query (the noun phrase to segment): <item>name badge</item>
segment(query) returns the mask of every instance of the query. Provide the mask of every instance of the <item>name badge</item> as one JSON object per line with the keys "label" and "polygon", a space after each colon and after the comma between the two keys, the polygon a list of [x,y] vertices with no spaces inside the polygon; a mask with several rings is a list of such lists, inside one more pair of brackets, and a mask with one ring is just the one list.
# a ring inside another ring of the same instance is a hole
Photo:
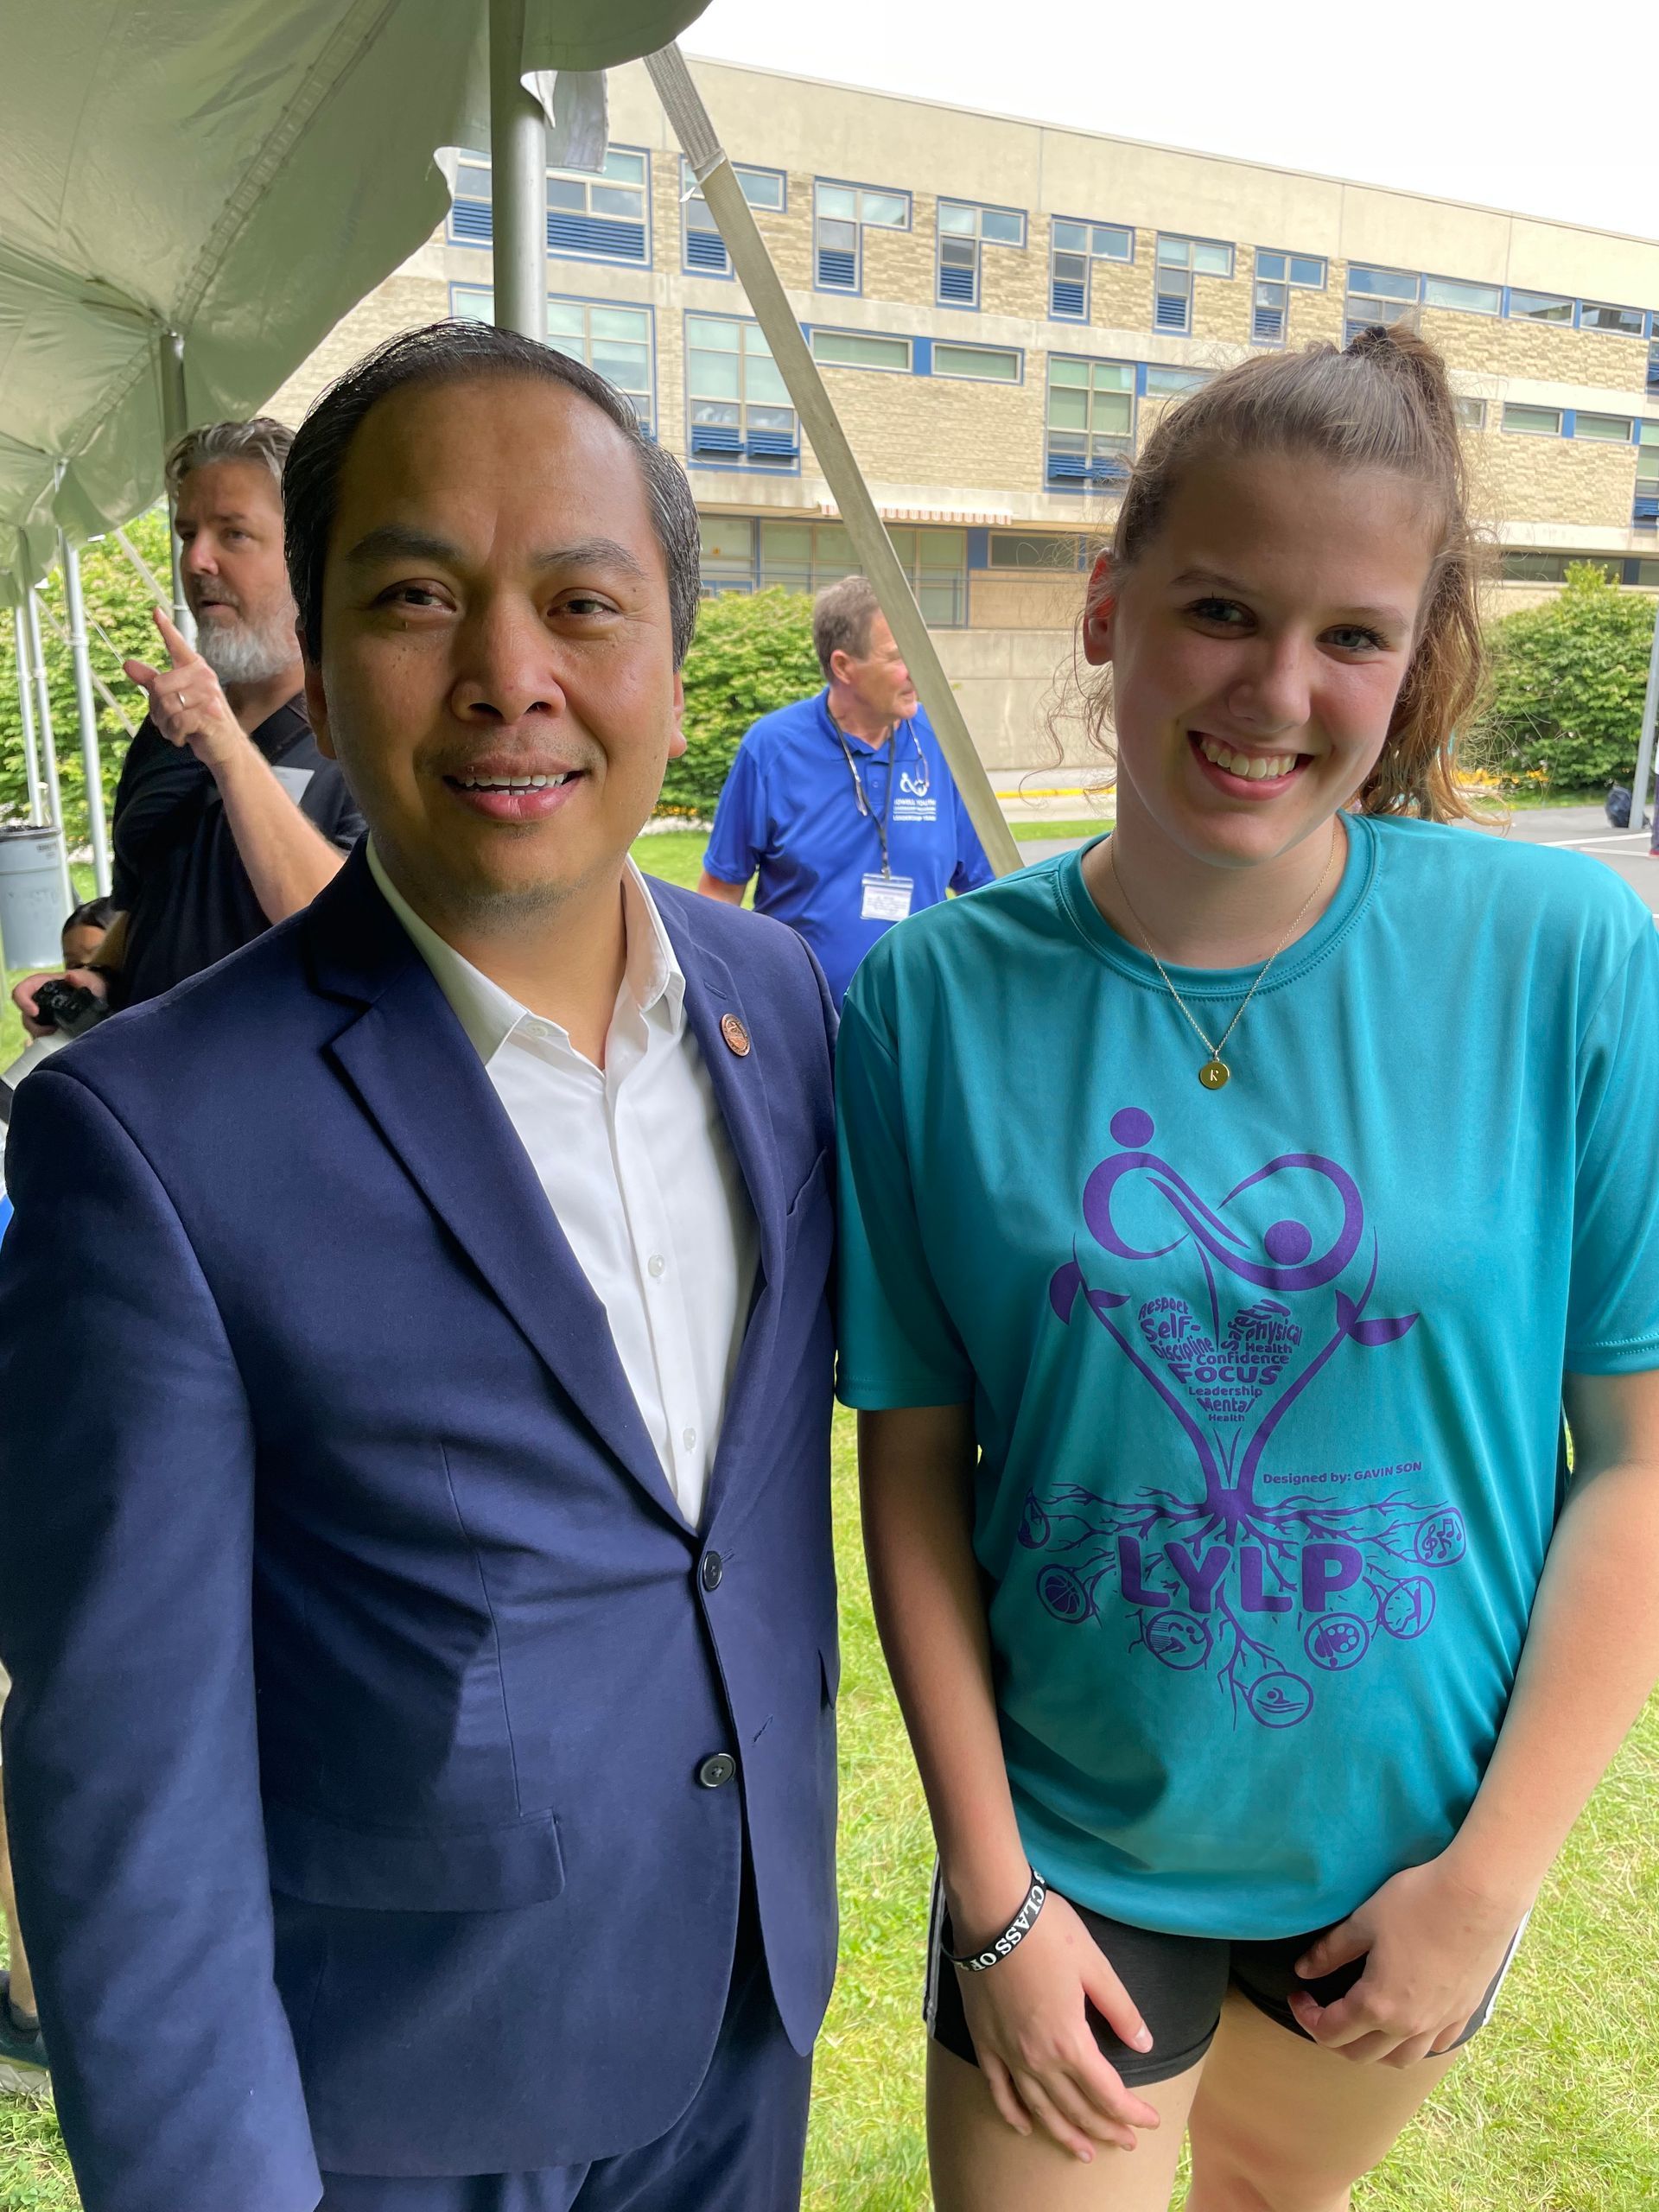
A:
{"label": "name badge", "polygon": [[290,798],[298,805],[315,772],[308,768],[296,768],[275,766],[271,772]]}
{"label": "name badge", "polygon": [[911,915],[913,891],[913,879],[875,874],[863,876],[862,919],[892,923],[900,921]]}

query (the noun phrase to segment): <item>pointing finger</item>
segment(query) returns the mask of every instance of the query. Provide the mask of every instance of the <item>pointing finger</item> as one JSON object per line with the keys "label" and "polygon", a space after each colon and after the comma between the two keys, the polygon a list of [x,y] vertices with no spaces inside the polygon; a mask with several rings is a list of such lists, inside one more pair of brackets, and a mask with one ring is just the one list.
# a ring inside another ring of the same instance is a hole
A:
{"label": "pointing finger", "polygon": [[158,606],[154,611],[154,619],[175,670],[196,662],[200,658],[164,611]]}
{"label": "pointing finger", "polygon": [[149,691],[160,679],[160,672],[137,658],[126,658],[123,664],[124,671],[130,681]]}

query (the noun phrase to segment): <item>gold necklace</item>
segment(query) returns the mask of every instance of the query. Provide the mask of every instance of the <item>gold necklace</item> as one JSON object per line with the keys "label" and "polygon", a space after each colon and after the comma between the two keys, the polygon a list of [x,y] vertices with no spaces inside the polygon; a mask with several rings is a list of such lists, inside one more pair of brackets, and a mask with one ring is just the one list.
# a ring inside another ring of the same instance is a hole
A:
{"label": "gold necklace", "polygon": [[1339,846],[1333,825],[1331,853],[1320,878],[1261,969],[1220,1039],[1212,1042],[1180,995],[1155,950],[1127,891],[1115,861],[1114,839],[1108,842],[1108,862],[1124,904],[1141,934],[1143,947],[1154,963],[1167,990],[1210,1055],[1198,1071],[1199,1083],[1213,1092],[1228,1084],[1233,1071],[1221,1056],[1224,1046],[1275,961],[1287,947],[1329,877]]}

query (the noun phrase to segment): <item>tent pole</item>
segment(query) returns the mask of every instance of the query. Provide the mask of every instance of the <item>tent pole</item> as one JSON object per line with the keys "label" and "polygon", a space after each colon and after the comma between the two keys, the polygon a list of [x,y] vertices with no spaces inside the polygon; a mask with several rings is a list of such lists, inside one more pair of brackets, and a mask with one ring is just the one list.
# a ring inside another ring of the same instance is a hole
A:
{"label": "tent pole", "polygon": [[45,791],[50,823],[60,830],[60,859],[64,914],[67,915],[75,904],[67,855],[67,837],[64,820],[50,702],[48,672],[41,642],[39,601],[35,588],[29,588],[26,603],[26,633],[36,695],[36,719],[41,744]]}
{"label": "tent pole", "polygon": [[37,744],[32,681],[24,618],[21,607],[13,607],[12,615],[19,708],[24,747],[29,821],[35,823],[44,821],[44,795]]}
{"label": "tent pole", "polygon": [[677,44],[645,57],[647,69],[725,241],[734,265],[836,504],[860,564],[880,601],[988,857],[1000,876],[1023,864],[930,634],[744,195]]}
{"label": "tent pole", "polygon": [[97,893],[106,895],[111,888],[111,865],[102,779],[102,763],[87,639],[84,595],[78,550],[60,530],[59,550],[63,575],[82,751],[87,815]]}
{"label": "tent pole", "polygon": [[544,111],[522,83],[525,0],[489,0],[493,318],[496,326],[546,342],[546,130]]}
{"label": "tent pole", "polygon": [[[182,334],[168,328],[162,332],[159,343],[159,363],[164,448],[169,451],[189,428]],[[173,602],[172,617],[175,626],[193,646],[195,642],[195,625],[184,591],[175,503],[169,490],[168,499]]]}
{"label": "tent pole", "polygon": [[1633,782],[1630,829],[1634,831],[1644,827],[1652,776],[1656,721],[1659,717],[1659,598],[1655,598],[1655,629],[1641,723],[1637,769]]}

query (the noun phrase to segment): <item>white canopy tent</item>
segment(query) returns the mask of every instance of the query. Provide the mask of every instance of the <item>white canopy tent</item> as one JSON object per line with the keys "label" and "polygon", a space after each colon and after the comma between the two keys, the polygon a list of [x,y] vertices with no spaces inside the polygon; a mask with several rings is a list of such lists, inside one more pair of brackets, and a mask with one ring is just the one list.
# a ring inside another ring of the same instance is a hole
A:
{"label": "white canopy tent", "polygon": [[[717,140],[672,42],[708,0],[153,0],[141,11],[116,0],[60,0],[53,10],[10,22],[0,43],[0,600],[24,611],[16,632],[27,655],[35,583],[57,556],[121,525],[159,496],[164,444],[190,424],[245,415],[261,406],[347,310],[409,257],[442,220],[450,197],[438,149],[491,144],[494,162],[498,316],[540,337],[545,265],[543,179],[555,73],[591,73],[647,55],[867,569],[877,588],[994,865],[1006,870],[1019,857],[902,573]],[[33,665],[41,762],[30,791],[55,782],[42,668]],[[98,778],[82,629],[73,623],[90,789]]]}

